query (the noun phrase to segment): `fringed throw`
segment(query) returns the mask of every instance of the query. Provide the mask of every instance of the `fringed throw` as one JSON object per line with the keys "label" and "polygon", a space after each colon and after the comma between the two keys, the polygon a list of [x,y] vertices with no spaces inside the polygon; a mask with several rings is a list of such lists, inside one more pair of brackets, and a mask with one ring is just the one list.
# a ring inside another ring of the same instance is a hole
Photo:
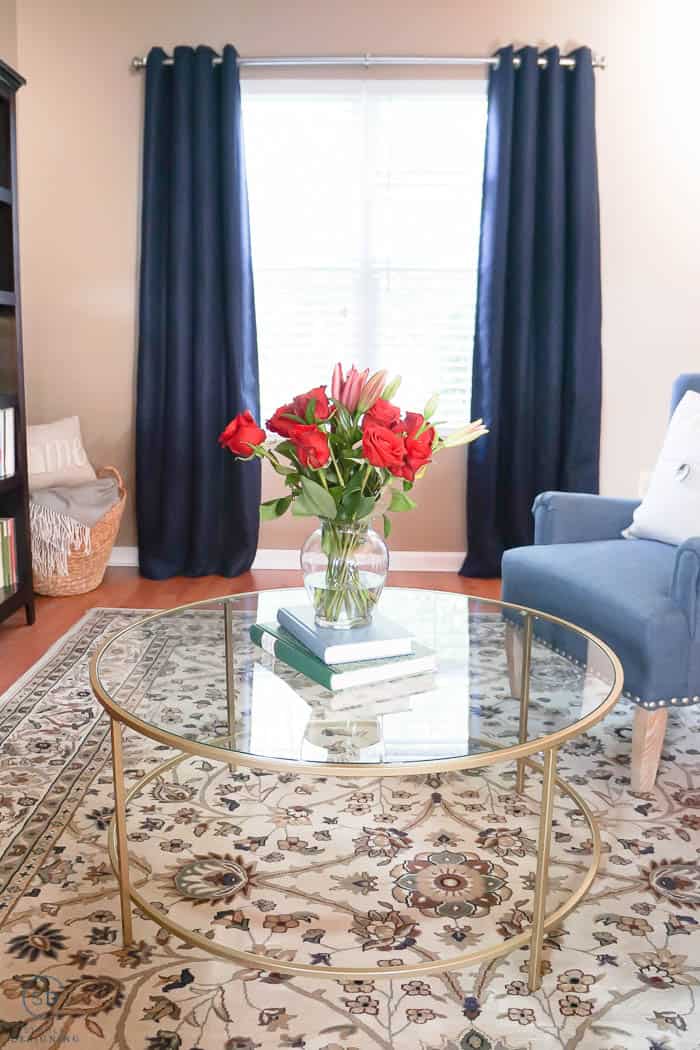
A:
{"label": "fringed throw", "polygon": [[46,506],[32,501],[30,505],[32,557],[34,570],[43,577],[55,575],[68,576],[68,559],[71,551],[79,550],[90,554],[91,546],[91,531],[89,526]]}

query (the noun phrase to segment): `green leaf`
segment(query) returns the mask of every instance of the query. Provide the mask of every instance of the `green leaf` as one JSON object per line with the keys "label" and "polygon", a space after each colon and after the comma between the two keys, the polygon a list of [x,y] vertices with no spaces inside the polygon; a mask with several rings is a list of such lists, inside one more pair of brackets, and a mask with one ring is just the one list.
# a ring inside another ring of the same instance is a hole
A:
{"label": "green leaf", "polygon": [[313,397],[309,401],[306,408],[305,415],[305,420],[307,424],[313,424],[315,417],[315,410],[317,398]]}
{"label": "green leaf", "polygon": [[376,504],[376,500],[374,496],[364,496],[358,493],[353,495],[351,499],[347,504],[344,501],[343,508],[354,520],[361,520],[371,514]]}
{"label": "green leaf", "polygon": [[295,450],[295,444],[289,440],[284,440],[277,445],[274,451],[278,454],[294,460],[296,463]]}
{"label": "green leaf", "polygon": [[383,514],[383,530],[384,536],[387,540],[390,535],[392,527],[392,523],[390,519],[387,514]]}
{"label": "green leaf", "polygon": [[366,495],[361,492],[363,478],[360,476],[359,484],[355,484],[354,479],[352,487],[348,486],[345,490],[340,504],[344,517],[360,519],[366,516],[371,510],[374,505],[376,500],[374,495]]}
{"label": "green leaf", "polygon": [[307,504],[314,509],[314,513],[321,517],[333,520],[337,514],[337,507],[335,501],[328,491],[321,485],[314,481],[306,477],[302,476],[301,481],[303,496]]}
{"label": "green leaf", "polygon": [[292,516],[307,516],[316,517],[318,513],[314,507],[310,505],[303,495],[299,495],[292,503]]}
{"label": "green leaf", "polygon": [[363,485],[364,473],[361,471],[356,471],[354,475],[349,480],[345,486],[345,493],[348,494],[359,491]]}
{"label": "green leaf", "polygon": [[279,497],[265,502],[260,505],[260,521],[266,521],[273,520],[283,515],[289,507],[292,501],[292,495],[285,497]]}
{"label": "green leaf", "polygon": [[352,429],[354,425],[354,421],[352,416],[344,405],[336,403],[336,418],[340,428],[347,431]]}
{"label": "green leaf", "polygon": [[406,480],[404,480],[402,485],[404,493],[405,492],[407,492],[411,490],[413,486],[413,482]]}
{"label": "green leaf", "polygon": [[392,490],[391,497],[391,501],[388,510],[394,512],[398,512],[411,510],[416,507],[416,503],[406,493],[396,490]]}
{"label": "green leaf", "polygon": [[268,522],[277,517],[277,497],[273,500],[268,500],[265,502],[260,504],[260,522]]}
{"label": "green leaf", "polygon": [[277,473],[286,477],[297,473],[296,468],[282,464],[272,463],[274,469]]}

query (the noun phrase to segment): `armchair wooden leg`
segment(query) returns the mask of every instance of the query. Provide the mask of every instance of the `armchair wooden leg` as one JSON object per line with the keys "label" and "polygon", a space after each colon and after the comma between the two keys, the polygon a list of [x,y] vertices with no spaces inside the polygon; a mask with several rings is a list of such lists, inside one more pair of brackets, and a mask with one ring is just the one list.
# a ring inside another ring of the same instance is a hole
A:
{"label": "armchair wooden leg", "polygon": [[653,790],[664,739],[669,709],[648,710],[637,706],[634,714],[632,748],[632,763],[631,774],[632,790],[639,793],[647,793]]}
{"label": "armchair wooden leg", "polygon": [[511,696],[519,700],[521,694],[523,649],[523,628],[518,629],[511,621],[506,621],[505,630],[505,642],[507,665]]}

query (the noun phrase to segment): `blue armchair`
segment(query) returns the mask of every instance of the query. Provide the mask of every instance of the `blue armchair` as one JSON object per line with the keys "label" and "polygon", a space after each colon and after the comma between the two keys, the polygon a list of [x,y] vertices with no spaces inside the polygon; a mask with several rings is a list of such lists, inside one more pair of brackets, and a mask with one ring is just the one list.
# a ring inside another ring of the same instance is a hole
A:
{"label": "blue armchair", "polygon": [[[689,539],[679,547],[648,540],[625,540],[620,533],[630,522],[638,501],[575,493],[545,492],[534,501],[535,545],[507,551],[502,561],[503,599],[549,612],[587,629],[608,643],[618,655],[624,668],[626,693],[635,703],[632,756],[632,789],[638,792],[649,792],[653,788],[662,748],[669,708],[700,703],[700,536]],[[684,374],[673,385],[671,412],[687,390],[700,391],[700,374]]]}

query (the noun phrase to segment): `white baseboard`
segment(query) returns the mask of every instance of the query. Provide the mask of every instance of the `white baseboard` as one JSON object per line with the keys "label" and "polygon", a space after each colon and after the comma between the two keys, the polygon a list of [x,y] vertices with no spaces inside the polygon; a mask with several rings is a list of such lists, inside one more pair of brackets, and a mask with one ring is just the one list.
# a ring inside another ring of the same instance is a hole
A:
{"label": "white baseboard", "polygon": [[[418,551],[390,550],[390,569],[397,570],[423,572],[458,572],[464,560],[464,552]],[[295,549],[259,549],[253,565],[252,569],[299,569],[299,551]]]}
{"label": "white baseboard", "polygon": [[[397,550],[390,553],[390,568],[396,570],[420,572],[436,572],[455,573],[459,571],[465,556],[463,552],[429,551],[407,551]],[[293,570],[299,568],[299,551],[295,549],[259,549],[252,567],[255,570]],[[109,562],[110,566],[126,566],[133,567],[138,565],[138,551],[136,547],[124,546],[113,548]]]}
{"label": "white baseboard", "polygon": [[108,562],[108,566],[130,567],[134,567],[138,566],[138,548],[135,546],[114,546]]}

